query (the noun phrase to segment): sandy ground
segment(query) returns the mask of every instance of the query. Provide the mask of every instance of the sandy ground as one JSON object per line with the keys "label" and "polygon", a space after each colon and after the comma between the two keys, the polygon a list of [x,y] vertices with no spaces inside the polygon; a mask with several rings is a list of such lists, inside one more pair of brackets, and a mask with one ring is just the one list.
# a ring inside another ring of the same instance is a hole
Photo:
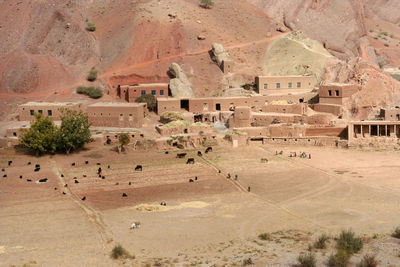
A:
{"label": "sandy ground", "polygon": [[[36,158],[6,150],[1,151],[0,167],[6,169],[0,173],[0,266],[28,264],[34,266],[182,266],[241,266],[244,259],[251,258],[256,266],[292,266],[301,251],[305,251],[322,232],[333,236],[343,229],[351,228],[367,242],[362,251],[351,258],[353,267],[366,252],[376,255],[382,266],[400,266],[400,240],[390,237],[390,233],[400,224],[399,199],[400,184],[399,179],[399,151],[369,151],[313,147],[276,147],[268,145],[253,145],[236,149],[221,146],[200,158],[195,151],[188,151],[188,157],[195,157],[195,164],[186,164],[186,159],[176,159],[176,153],[130,151],[119,155],[107,148],[91,148],[69,156],[59,155]],[[120,244],[137,258],[115,261],[108,256],[115,244]],[[327,249],[316,251],[319,266],[324,266],[329,255],[334,252],[335,241],[331,240]],[[311,159],[292,158],[288,156],[290,151],[311,153]],[[264,232],[271,233],[271,241],[261,241],[256,236]],[[133,221],[141,221],[141,227],[133,230],[128,229]],[[38,184],[34,181],[48,177],[48,183]],[[98,178],[97,170],[100,166],[105,179]],[[41,165],[40,172],[32,172],[36,163]],[[133,170],[138,163],[144,167],[142,171]],[[260,163],[263,156],[269,159],[268,163]],[[275,156],[277,150],[284,150],[283,155]],[[13,160],[11,167],[7,166],[7,160]],[[231,180],[226,178],[227,173],[231,173]],[[168,206],[159,206],[163,200]],[[232,179],[237,174],[239,180]]]}

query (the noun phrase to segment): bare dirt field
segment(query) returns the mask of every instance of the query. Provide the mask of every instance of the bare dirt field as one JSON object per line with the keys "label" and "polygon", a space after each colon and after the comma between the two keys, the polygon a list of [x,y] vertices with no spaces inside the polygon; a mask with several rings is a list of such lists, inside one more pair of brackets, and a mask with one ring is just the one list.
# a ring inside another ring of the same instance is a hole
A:
{"label": "bare dirt field", "polygon": [[[364,250],[350,258],[353,267],[367,253],[375,255],[382,266],[400,266],[400,240],[390,237],[395,227],[400,225],[399,200],[400,186],[399,151],[369,151],[315,147],[277,147],[270,145],[251,145],[235,149],[223,146],[215,147],[213,152],[197,157],[197,150],[188,150],[186,158],[176,158],[176,152],[134,151],[119,154],[107,148],[89,148],[76,154],[35,157],[20,154],[10,150],[1,150],[0,167],[5,169],[0,174],[0,266],[112,266],[229,266],[242,266],[243,260],[251,258],[255,266],[292,266],[300,252],[305,251],[322,232],[334,237],[343,229],[352,229],[365,240]],[[318,266],[325,266],[328,257],[335,251],[335,241],[331,239],[327,248],[315,251]],[[115,244],[120,244],[133,255],[135,259],[111,260],[110,253]],[[311,153],[311,158],[289,157],[289,152],[302,152]],[[264,232],[270,234],[270,241],[260,240],[257,236]],[[141,227],[130,231],[130,224],[135,221],[141,221]],[[185,164],[188,157],[195,158],[195,164]],[[33,172],[34,164],[40,164],[41,171]],[[39,184],[35,181],[48,177],[48,182]],[[136,165],[142,165],[143,171],[135,171]],[[102,167],[103,180],[96,172]],[[261,162],[261,158],[269,158],[267,163]],[[283,156],[274,154],[283,149]],[[161,206],[159,202],[166,202],[167,206]],[[8,160],[14,161],[8,166]]]}

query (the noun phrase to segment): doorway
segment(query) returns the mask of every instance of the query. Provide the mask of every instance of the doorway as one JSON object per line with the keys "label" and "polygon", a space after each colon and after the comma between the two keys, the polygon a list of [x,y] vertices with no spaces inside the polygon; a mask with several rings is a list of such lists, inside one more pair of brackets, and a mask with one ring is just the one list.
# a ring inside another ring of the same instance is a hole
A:
{"label": "doorway", "polygon": [[185,110],[189,111],[189,100],[187,99],[181,99],[180,104],[181,109],[185,109]]}
{"label": "doorway", "polygon": [[219,111],[221,110],[221,106],[220,103],[217,103],[216,106],[216,110]]}

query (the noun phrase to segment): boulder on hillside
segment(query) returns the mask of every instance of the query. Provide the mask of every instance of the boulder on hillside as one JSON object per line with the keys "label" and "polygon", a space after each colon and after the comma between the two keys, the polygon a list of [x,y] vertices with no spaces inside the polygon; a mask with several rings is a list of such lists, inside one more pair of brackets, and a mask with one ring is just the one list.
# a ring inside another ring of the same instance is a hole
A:
{"label": "boulder on hillside", "polygon": [[186,97],[190,98],[194,97],[193,91],[192,90],[191,85],[186,75],[183,71],[181,67],[176,63],[172,63],[169,68],[169,73],[171,77],[170,81],[169,86],[172,96],[177,97]]}

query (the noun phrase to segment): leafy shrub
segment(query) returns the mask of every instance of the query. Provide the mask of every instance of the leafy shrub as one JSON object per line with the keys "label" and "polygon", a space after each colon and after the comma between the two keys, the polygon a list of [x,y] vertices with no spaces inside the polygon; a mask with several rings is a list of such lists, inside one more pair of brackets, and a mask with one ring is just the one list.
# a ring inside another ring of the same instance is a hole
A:
{"label": "leafy shrub", "polygon": [[337,246],[339,250],[344,250],[348,254],[350,255],[358,252],[362,249],[363,245],[361,238],[357,237],[355,237],[355,233],[351,230],[343,230],[337,240]]}
{"label": "leafy shrub", "polygon": [[90,87],[79,86],[77,89],[77,93],[82,94],[84,94],[94,99],[98,99],[98,98],[102,97],[103,93],[101,89],[97,87],[96,88],[92,86]]}
{"label": "leafy shrub", "polygon": [[331,255],[328,260],[328,264],[327,262],[328,267],[346,267],[348,264],[350,256],[344,251],[343,250],[339,250],[336,255]]}
{"label": "leafy shrub", "polygon": [[322,234],[316,241],[315,240],[314,247],[318,249],[322,249],[326,248],[326,241],[330,239],[329,238],[326,234]]}
{"label": "leafy shrub", "polygon": [[382,35],[387,36],[388,36],[388,33],[386,32],[381,32]]}
{"label": "leafy shrub", "polygon": [[363,259],[361,261],[358,266],[359,267],[376,267],[378,264],[377,259],[376,261],[375,256],[371,255],[367,255],[369,254],[365,255],[364,255]]}
{"label": "leafy shrub", "polygon": [[87,24],[87,28],[85,28],[89,31],[94,32],[96,30],[96,26],[95,23],[91,22],[88,22]]}
{"label": "leafy shrub", "polygon": [[151,111],[156,111],[157,106],[157,102],[155,96],[151,94],[145,94],[136,99],[135,102],[140,103],[145,103],[147,104],[147,108]]}
{"label": "leafy shrub", "polygon": [[316,260],[314,254],[311,252],[307,253],[302,253],[298,256],[297,261],[298,259],[299,265],[301,267],[315,267],[316,265]]}
{"label": "leafy shrub", "polygon": [[400,238],[400,227],[397,227],[394,232],[393,231],[392,237],[399,238]]}
{"label": "leafy shrub", "polygon": [[134,257],[130,255],[128,251],[119,244],[115,246],[114,247],[111,253],[111,257],[114,259],[125,258],[134,258]]}
{"label": "leafy shrub", "polygon": [[385,47],[389,47],[389,44],[387,43],[384,44]]}
{"label": "leafy shrub", "polygon": [[262,240],[271,240],[271,235],[268,233],[262,233],[258,235],[258,238]]}
{"label": "leafy shrub", "polygon": [[93,68],[92,68],[89,73],[88,78],[87,76],[87,80],[92,82],[96,80],[97,78],[97,70]]}
{"label": "leafy shrub", "polygon": [[[391,74],[392,77],[398,81],[400,81],[400,75],[398,74]],[[399,238],[400,238],[400,237],[399,236]]]}
{"label": "leafy shrub", "polygon": [[214,6],[214,2],[211,0],[200,0],[200,5],[201,7],[209,9],[210,8],[213,6]]}

